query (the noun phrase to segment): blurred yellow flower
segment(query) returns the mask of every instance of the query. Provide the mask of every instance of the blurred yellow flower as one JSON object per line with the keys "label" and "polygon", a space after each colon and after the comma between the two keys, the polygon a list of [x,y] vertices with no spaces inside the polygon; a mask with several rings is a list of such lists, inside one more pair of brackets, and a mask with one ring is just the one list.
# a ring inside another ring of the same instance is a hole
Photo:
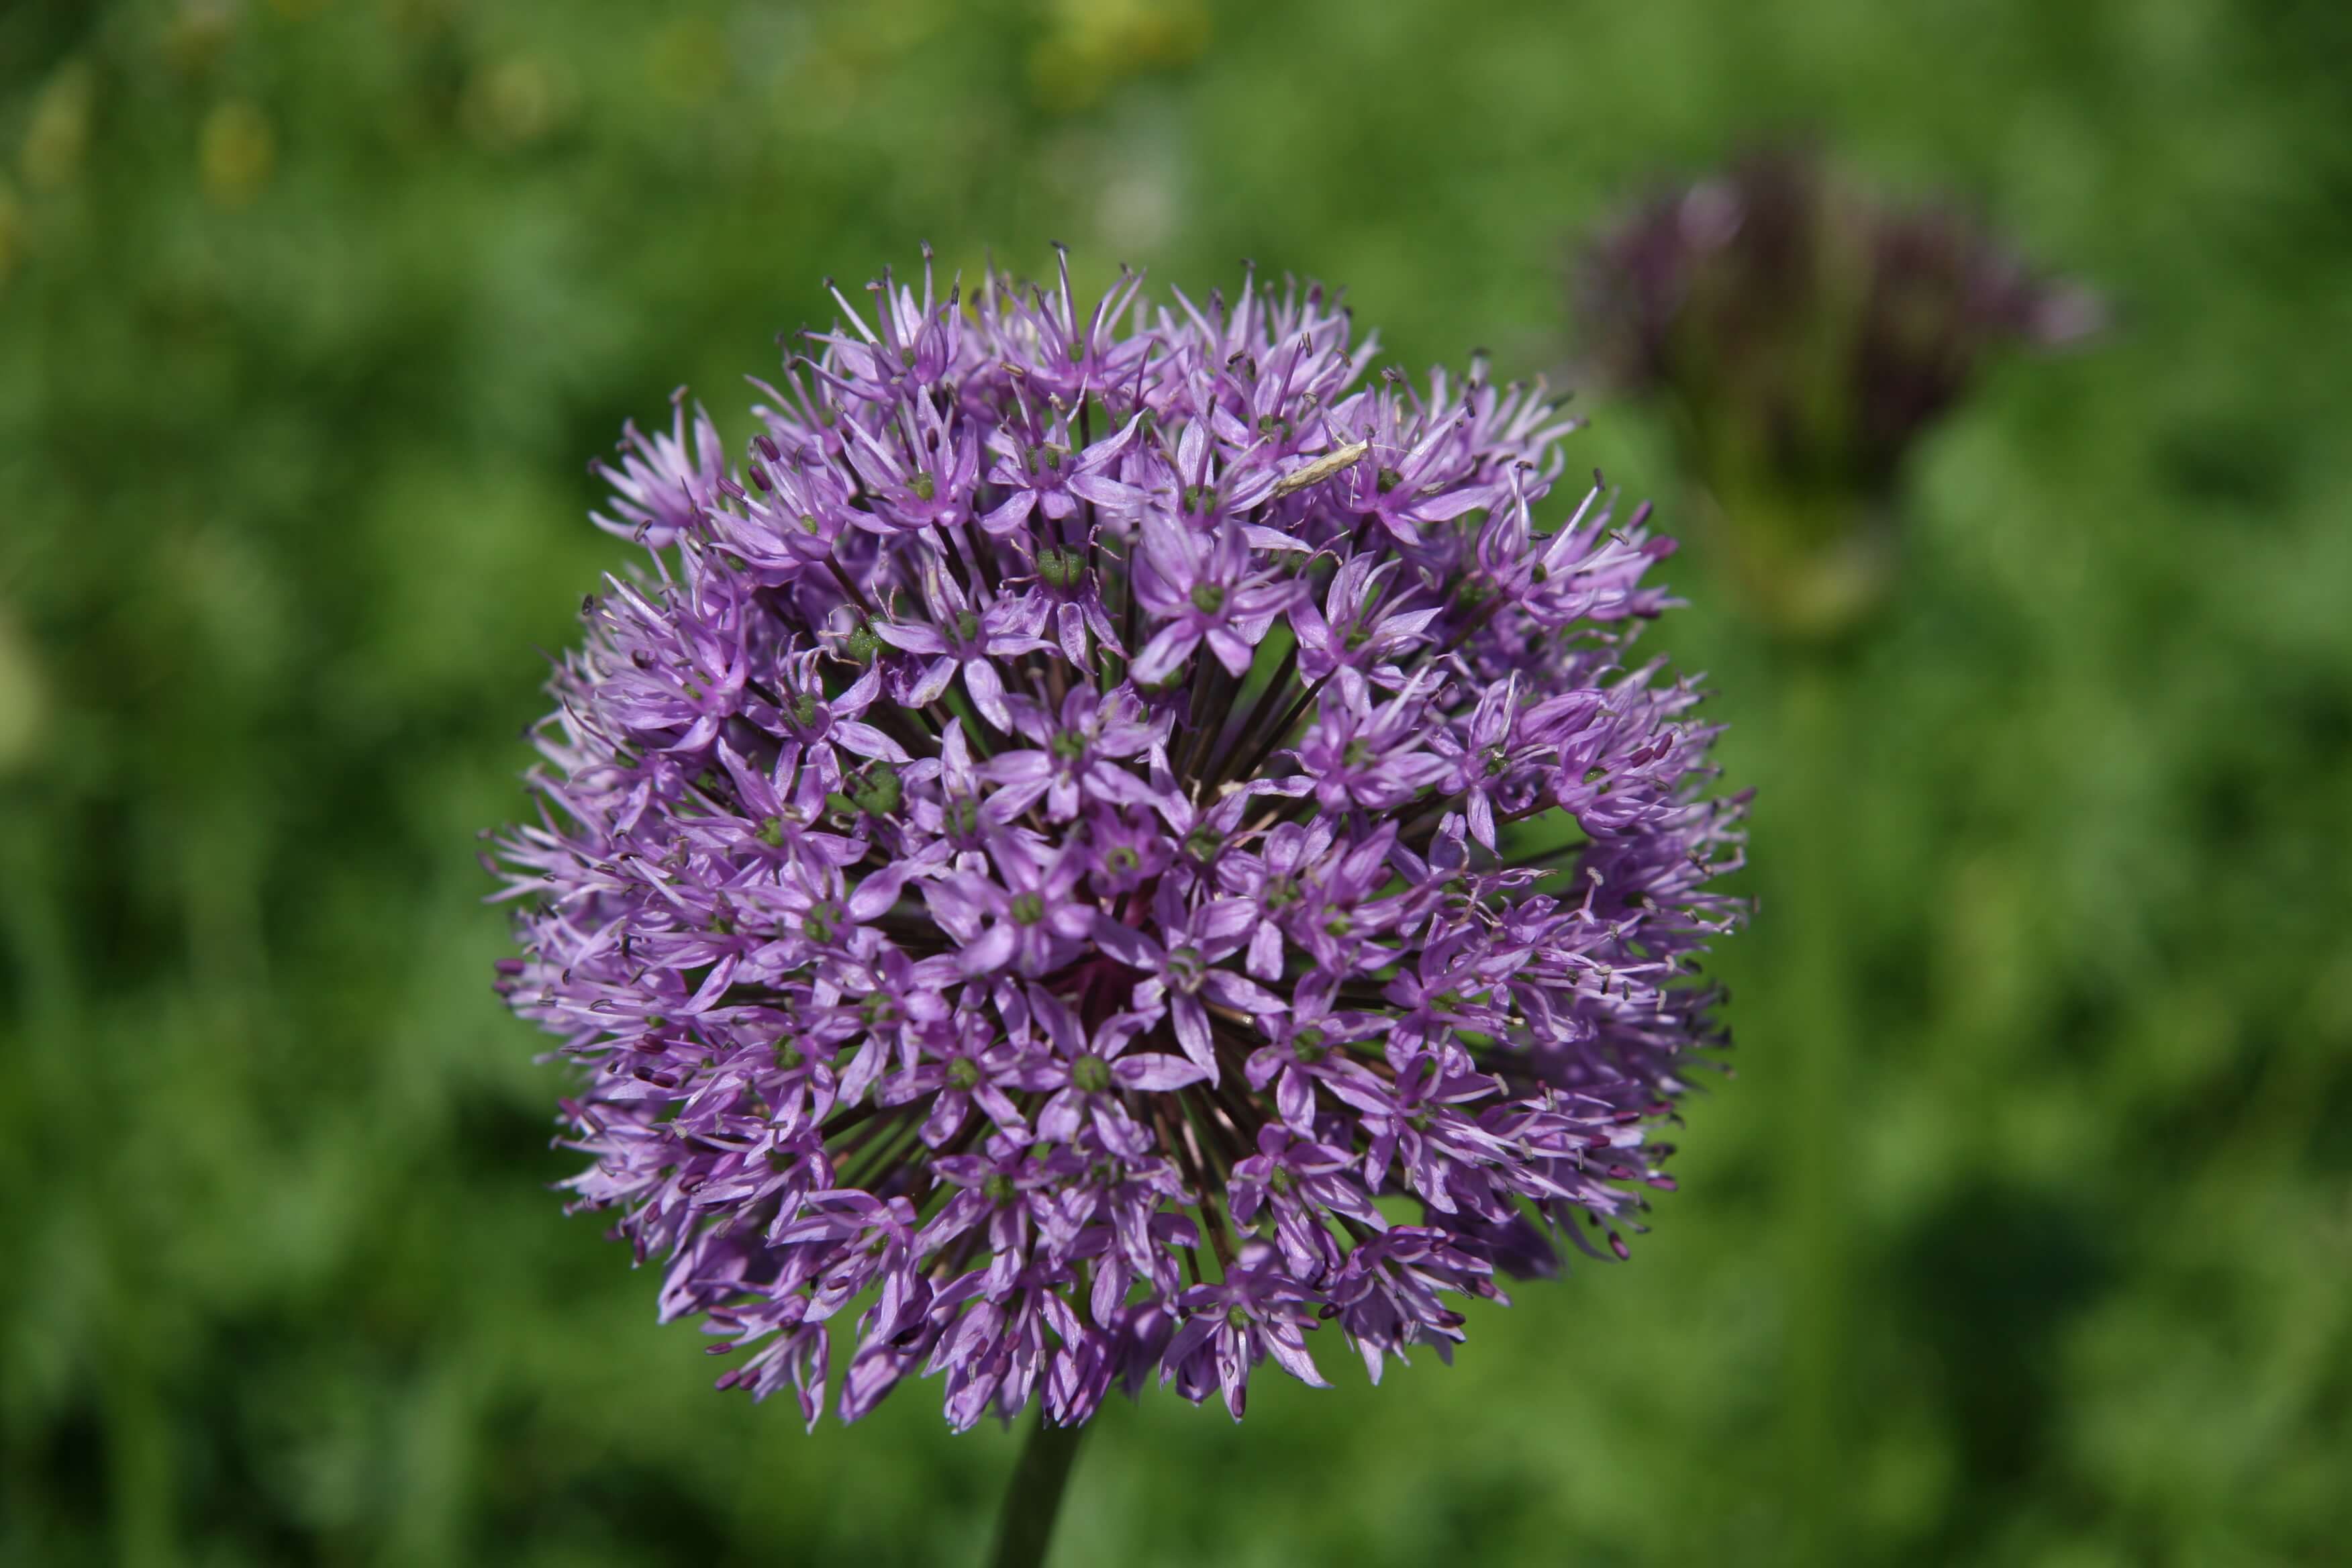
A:
{"label": "blurred yellow flower", "polygon": [[515,56],[477,72],[467,88],[462,112],[467,129],[479,142],[497,150],[511,150],[529,144],[547,133],[561,117],[567,95],[565,86],[544,62],[528,56]]}
{"label": "blurred yellow flower", "polygon": [[39,741],[47,705],[30,648],[4,606],[0,606],[0,777],[9,774],[28,760]]}
{"label": "blurred yellow flower", "polygon": [[78,174],[88,146],[94,92],[92,75],[86,63],[75,59],[60,67],[37,94],[26,126],[20,159],[26,182],[36,188],[58,188],[70,183]]}
{"label": "blurred yellow flower", "polygon": [[726,86],[730,64],[725,39],[717,24],[706,16],[685,16],[673,18],[656,30],[647,41],[644,64],[653,89],[664,99],[681,106],[707,101]]}
{"label": "blurred yellow flower", "polygon": [[16,258],[23,247],[23,216],[21,208],[14,192],[4,181],[0,181],[0,286],[5,286],[13,270]]}
{"label": "blurred yellow flower", "polygon": [[182,0],[164,33],[164,50],[174,68],[186,75],[197,75],[212,68],[235,31],[236,14],[230,0]]}
{"label": "blurred yellow flower", "polygon": [[1210,33],[1209,16],[1200,0],[1053,0],[1045,31],[1032,51],[1029,74],[1037,100],[1052,108],[1073,110],[1092,105],[1111,86],[1124,78],[1187,64],[1202,53]]}
{"label": "blurred yellow flower", "polygon": [[198,156],[200,177],[205,194],[223,206],[239,206],[251,200],[268,182],[276,166],[277,146],[274,132],[260,110],[246,100],[233,100],[218,104],[206,117],[200,132]]}

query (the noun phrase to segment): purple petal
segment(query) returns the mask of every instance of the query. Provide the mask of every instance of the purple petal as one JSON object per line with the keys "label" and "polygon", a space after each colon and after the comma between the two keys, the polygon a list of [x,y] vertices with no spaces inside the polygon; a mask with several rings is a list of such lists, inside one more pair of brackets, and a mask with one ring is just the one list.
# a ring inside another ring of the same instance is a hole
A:
{"label": "purple petal", "polygon": [[1268,1324],[1262,1336],[1269,1354],[1277,1363],[1303,1383],[1314,1387],[1328,1387],[1328,1384],[1321,1378],[1297,1329],[1290,1324]]}
{"label": "purple petal", "polygon": [[1198,999],[1180,994],[1171,998],[1171,1010],[1174,1031],[1181,1047],[1191,1060],[1200,1067],[1204,1077],[1213,1083],[1217,1080],[1217,1068],[1206,1014]]}
{"label": "purple petal", "polygon": [[836,721],[831,737],[845,750],[862,757],[885,760],[898,763],[908,763],[911,759],[899,744],[882,731],[860,721]]}
{"label": "purple petal", "polygon": [[981,776],[992,783],[1008,784],[1035,783],[1041,785],[1051,778],[1054,771],[1054,761],[1043,752],[1024,750],[1003,753],[982,764],[978,770]]}
{"label": "purple petal", "polygon": [[1229,971],[1216,970],[1207,975],[1202,988],[1213,999],[1231,1006],[1260,1016],[1283,1012],[1288,1005],[1273,993],[1251,981]]}
{"label": "purple petal", "polygon": [[1003,969],[1011,962],[1016,948],[1015,933],[1008,922],[1000,921],[993,924],[976,941],[966,945],[960,955],[960,964],[964,973],[973,975],[996,972]]}
{"label": "purple petal", "polygon": [[1028,518],[1035,500],[1035,492],[1025,489],[1015,491],[1003,502],[981,516],[978,520],[982,530],[993,538],[1003,538],[1015,532]]}
{"label": "purple petal", "polygon": [[881,640],[903,651],[919,655],[938,655],[947,651],[948,645],[937,628],[928,623],[877,621],[872,626],[873,634]]}
{"label": "purple petal", "polygon": [[1312,1083],[1307,1074],[1294,1065],[1285,1068],[1276,1082],[1276,1106],[1284,1123],[1301,1132],[1312,1132],[1315,1104]]}
{"label": "purple petal", "polygon": [[1201,633],[1179,622],[1165,626],[1150,639],[1131,668],[1130,678],[1140,685],[1155,685],[1177,670],[1190,656],[1201,639]]}
{"label": "purple petal", "polygon": [[851,896],[845,908],[852,921],[869,922],[889,910],[897,901],[908,874],[908,868],[902,865],[891,867],[866,878]]}
{"label": "purple petal", "polygon": [[1202,937],[1215,942],[1221,942],[1238,936],[1249,929],[1259,918],[1257,911],[1247,900],[1234,899],[1214,900],[1202,907],[1195,915],[1195,930]]}
{"label": "purple petal", "polygon": [[[1216,626],[1207,631],[1206,639],[1212,651],[1231,676],[1240,678],[1247,673],[1255,657],[1252,644],[1229,626]],[[1262,638],[1265,629],[1261,627],[1258,633]]]}
{"label": "purple petal", "polygon": [[1082,668],[1087,667],[1088,658],[1086,633],[1086,616],[1081,606],[1075,604],[1064,604],[1056,608],[1056,624],[1061,649],[1073,666]]}
{"label": "purple petal", "polygon": [[950,1092],[940,1095],[918,1134],[927,1147],[936,1149],[948,1142],[961,1128],[968,1117],[971,1105],[969,1096]]}
{"label": "purple petal", "polygon": [[1106,911],[1097,911],[1093,923],[1094,941],[1105,952],[1133,968],[1150,971],[1157,969],[1163,960],[1163,952],[1158,943],[1141,932],[1118,921]]}
{"label": "purple petal", "polygon": [[977,658],[963,665],[964,686],[979,711],[1001,731],[1011,731],[1013,728],[1011,716],[1005,703],[1003,684],[991,663],[984,658]]}
{"label": "purple petal", "polygon": [[1114,1076],[1122,1087],[1132,1089],[1157,1092],[1181,1089],[1207,1079],[1210,1073],[1195,1062],[1162,1053],[1149,1053],[1123,1057],[1113,1064]]}
{"label": "purple petal", "polygon": [[919,682],[907,690],[903,700],[906,706],[923,707],[938,700],[946,690],[958,670],[957,661],[950,658],[939,658],[930,664]]}
{"label": "purple petal", "polygon": [[1080,1125],[1085,1106],[1085,1098],[1075,1090],[1064,1089],[1047,1101],[1037,1118],[1037,1131],[1042,1138],[1057,1142],[1066,1142],[1076,1134]]}
{"label": "purple petal", "polygon": [[1472,793],[1467,807],[1468,825],[1472,837],[1482,846],[1491,851],[1496,848],[1496,826],[1489,797],[1483,789]]}

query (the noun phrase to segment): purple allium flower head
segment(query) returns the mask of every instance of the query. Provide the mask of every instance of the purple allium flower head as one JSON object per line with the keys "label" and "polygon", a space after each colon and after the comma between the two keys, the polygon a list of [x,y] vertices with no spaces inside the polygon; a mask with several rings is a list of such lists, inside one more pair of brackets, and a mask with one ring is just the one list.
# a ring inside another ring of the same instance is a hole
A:
{"label": "purple allium flower head", "polygon": [[1901,207],[1873,198],[1810,151],[1779,148],[1748,153],[1722,174],[1642,204],[1595,240],[1581,261],[1580,314],[1610,379],[1632,390],[1673,392],[1699,420],[1741,426],[1706,437],[1755,444],[1748,460],[1830,467],[1864,487],[1890,484],[1911,441],[1955,402],[1988,354],[2007,344],[2059,347],[2095,332],[2105,318],[2101,302],[2081,287],[2036,276],[1985,229],[1948,205]]}
{"label": "purple allium flower head", "polygon": [[2105,309],[2087,289],[2032,272],[1996,236],[1948,203],[1903,206],[1876,197],[1819,154],[1801,147],[1754,151],[1714,175],[1639,204],[1593,237],[1579,260],[1575,302],[1593,370],[1620,389],[1669,402],[1687,467],[1722,512],[1721,556],[1733,563],[1768,622],[1801,637],[1838,635],[1874,608],[1893,579],[1893,513],[1907,459],[1920,439],[1963,398],[1983,366],[2006,348],[2059,349],[2096,332]]}
{"label": "purple allium flower head", "polygon": [[1040,1400],[1056,1423],[1085,1421],[1109,1390],[1158,1382],[1241,1412],[1250,1373],[1267,1360],[1311,1384],[1326,1330],[1379,1372],[1418,1343],[1446,1353],[1497,1275],[1556,1272],[1561,1247],[1622,1255],[1668,1152],[1648,1135],[1721,1038],[1696,961],[1739,910],[1710,883],[1738,862],[1740,799],[1715,795],[1693,688],[1624,652],[1668,600],[1644,575],[1671,548],[1596,488],[1563,519],[1546,507],[1569,429],[1536,387],[1367,377],[1373,346],[1316,287],[1154,303],[1129,274],[1089,312],[1068,289],[936,294],[928,263],[919,291],[892,282],[791,361],[734,472],[698,412],[664,437],[628,433],[601,524],[634,532],[649,556],[587,602],[585,646],[561,662],[530,782],[541,810],[496,846],[522,951],[499,982],[514,1010],[559,1036],[586,1080],[563,1119],[588,1167],[569,1186],[664,1271],[663,1316],[698,1316],[738,1361],[721,1382],[856,1418],[908,1374],[938,1374],[955,1426]]}

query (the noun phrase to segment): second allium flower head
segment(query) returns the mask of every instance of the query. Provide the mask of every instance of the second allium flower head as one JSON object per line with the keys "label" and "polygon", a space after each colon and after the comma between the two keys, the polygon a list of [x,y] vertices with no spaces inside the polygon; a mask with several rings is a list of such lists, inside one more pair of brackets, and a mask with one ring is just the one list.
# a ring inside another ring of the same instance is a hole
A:
{"label": "second allium flower head", "polygon": [[1153,305],[1128,274],[1089,311],[1059,288],[935,299],[929,263],[919,294],[885,279],[772,387],[740,474],[701,414],[625,440],[605,525],[652,553],[586,605],[587,646],[562,662],[532,782],[542,816],[498,844],[524,955],[502,965],[501,990],[587,1068],[569,1141],[593,1163],[571,1186],[666,1270],[664,1316],[698,1315],[743,1358],[721,1380],[763,1396],[790,1384],[812,1422],[825,1404],[833,1321],[856,1328],[836,1404],[855,1420],[911,1372],[941,1373],[953,1426],[1042,1401],[1066,1425],[1152,1378],[1241,1413],[1249,1371],[1265,1358],[1318,1383],[1307,1336],[1334,1327],[1378,1378],[1386,1357],[1462,1337],[1454,1298],[1495,1296],[1494,1275],[1555,1269],[1554,1239],[1615,1251],[1669,1150],[1648,1136],[1717,1033],[1695,956],[1738,912],[1709,883],[1738,861],[1738,801],[1713,795],[1691,687],[1622,657],[1633,626],[1669,602],[1644,574],[1671,547],[1593,489],[1563,522],[1538,521],[1570,428],[1535,388],[1368,374],[1375,349],[1312,287]]}

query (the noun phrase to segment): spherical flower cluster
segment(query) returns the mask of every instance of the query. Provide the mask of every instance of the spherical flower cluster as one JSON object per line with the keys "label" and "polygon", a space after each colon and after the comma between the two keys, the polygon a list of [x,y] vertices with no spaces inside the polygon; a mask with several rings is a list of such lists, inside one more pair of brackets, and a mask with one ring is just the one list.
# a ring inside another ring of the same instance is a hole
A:
{"label": "spherical flower cluster", "polygon": [[890,279],[791,362],[736,472],[701,413],[625,438],[602,525],[651,552],[586,605],[587,645],[561,663],[532,778],[541,818],[497,843],[524,956],[501,964],[501,992],[585,1067],[586,1089],[565,1107],[579,1206],[612,1210],[640,1258],[664,1258],[663,1316],[698,1315],[739,1360],[720,1382],[863,1415],[909,1373],[940,1374],[952,1426],[1042,1403],[1064,1425],[1152,1380],[1240,1412],[1261,1360],[1319,1384],[1308,1338],[1330,1328],[1378,1379],[1386,1358],[1461,1339],[1464,1299],[1496,1296],[1496,1274],[1556,1270],[1555,1241],[1617,1254],[1669,1150],[1649,1135],[1717,1035],[1696,956],[1738,912],[1710,883],[1738,860],[1739,802],[1714,795],[1691,687],[1622,657],[1633,627],[1669,602],[1644,575],[1672,547],[1593,489],[1565,521],[1538,521],[1569,428],[1536,388],[1370,373],[1375,346],[1313,287],[1154,305],[1128,274],[1089,311],[1060,287],[935,298],[928,258],[919,292]]}

